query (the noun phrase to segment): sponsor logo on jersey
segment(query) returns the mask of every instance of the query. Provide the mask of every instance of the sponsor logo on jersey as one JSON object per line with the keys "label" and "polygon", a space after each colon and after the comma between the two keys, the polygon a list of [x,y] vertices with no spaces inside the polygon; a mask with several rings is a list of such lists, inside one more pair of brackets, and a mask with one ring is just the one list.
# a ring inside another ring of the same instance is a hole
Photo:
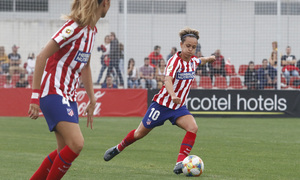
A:
{"label": "sponsor logo on jersey", "polygon": [[193,71],[191,72],[177,72],[176,77],[176,79],[183,80],[193,79],[194,77],[195,72]]}
{"label": "sponsor logo on jersey", "polygon": [[87,52],[78,51],[74,59],[74,60],[79,62],[82,63],[87,63],[89,59],[91,53]]}
{"label": "sponsor logo on jersey", "polygon": [[65,40],[69,37],[74,33],[74,28],[70,26],[66,26],[68,27],[65,27],[59,35]]}

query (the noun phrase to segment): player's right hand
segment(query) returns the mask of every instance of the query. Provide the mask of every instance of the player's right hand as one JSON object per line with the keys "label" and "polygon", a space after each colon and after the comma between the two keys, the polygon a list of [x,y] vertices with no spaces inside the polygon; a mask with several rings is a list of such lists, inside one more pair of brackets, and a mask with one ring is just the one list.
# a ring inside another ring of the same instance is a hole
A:
{"label": "player's right hand", "polygon": [[180,98],[176,96],[172,96],[172,99],[173,103],[178,104],[182,103],[181,102],[181,99]]}
{"label": "player's right hand", "polygon": [[32,119],[37,119],[39,116],[39,112],[40,108],[39,105],[35,104],[31,103],[33,104],[30,104],[28,112],[29,117]]}

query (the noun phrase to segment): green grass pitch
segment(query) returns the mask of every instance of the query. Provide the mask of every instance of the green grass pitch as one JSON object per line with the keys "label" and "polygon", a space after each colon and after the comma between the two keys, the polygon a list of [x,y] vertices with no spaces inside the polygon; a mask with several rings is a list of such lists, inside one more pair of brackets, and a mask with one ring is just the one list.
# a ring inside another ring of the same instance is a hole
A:
{"label": "green grass pitch", "polygon": [[[300,119],[280,119],[240,118],[196,118],[199,128],[195,144],[191,153],[199,156],[203,159],[205,166],[204,173],[198,178],[209,180],[221,179],[264,180],[300,179]],[[86,128],[86,119],[80,118],[80,124],[85,140],[85,146],[80,155],[74,162],[64,179],[69,180],[88,180],[143,179],[179,179],[188,178],[183,175],[176,175],[172,172],[182,139],[185,133],[182,129],[172,125],[167,121],[164,126],[156,128],[147,136],[127,148],[120,154],[109,162],[102,160],[105,150],[119,143],[129,131],[137,127],[142,118],[95,118],[93,130]],[[28,118],[14,117],[0,117],[0,156],[1,162],[0,179],[7,180],[14,180],[29,179],[47,154],[56,148],[54,133],[50,133],[44,119],[32,120]]]}

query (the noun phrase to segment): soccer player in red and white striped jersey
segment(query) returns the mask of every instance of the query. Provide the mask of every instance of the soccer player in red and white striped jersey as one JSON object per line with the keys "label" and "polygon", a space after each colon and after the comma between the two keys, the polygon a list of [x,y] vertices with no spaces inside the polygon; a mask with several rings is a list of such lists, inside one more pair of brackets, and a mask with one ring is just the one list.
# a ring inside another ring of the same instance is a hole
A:
{"label": "soccer player in red and white striped jersey", "polygon": [[165,84],[158,93],[154,96],[153,101],[149,107],[143,119],[138,128],[131,131],[127,135],[118,145],[107,150],[104,155],[104,160],[109,161],[110,160],[122,151],[129,145],[142,138],[148,134],[152,129],[158,126],[163,125],[166,120],[169,120],[172,124],[180,127],[186,131],[186,135],[183,139],[174,169],[174,173],[178,174],[182,173],[182,162],[185,157],[188,156],[194,144],[198,127],[194,118],[185,106],[186,99],[190,90],[191,84],[194,78],[196,67],[200,64],[204,64],[208,62],[215,62],[215,56],[196,58],[198,57],[194,56],[199,37],[199,32],[196,30],[187,28],[180,31],[179,35],[181,39],[180,45],[182,49],[169,59],[165,71]]}
{"label": "soccer player in red and white striped jersey", "polygon": [[76,91],[80,75],[90,101],[85,111],[87,115],[87,126],[92,128],[93,122],[93,113],[96,101],[94,96],[90,65],[90,55],[94,45],[95,35],[97,32],[96,24],[99,19],[104,17],[109,9],[110,5],[110,0],[73,0],[71,11],[69,15],[65,16],[67,20],[65,24],[56,32],[52,38],[42,50],[37,57],[33,80],[33,91],[30,105],[28,113],[30,118],[37,119],[39,114],[40,107],[46,120],[50,131],[54,131],[58,145],[56,150],[50,153],[44,160],[38,169],[30,179],[33,180],[40,180],[44,179],[51,180],[61,179],[82,150],[84,141],[78,122],[78,113],[76,99]]}

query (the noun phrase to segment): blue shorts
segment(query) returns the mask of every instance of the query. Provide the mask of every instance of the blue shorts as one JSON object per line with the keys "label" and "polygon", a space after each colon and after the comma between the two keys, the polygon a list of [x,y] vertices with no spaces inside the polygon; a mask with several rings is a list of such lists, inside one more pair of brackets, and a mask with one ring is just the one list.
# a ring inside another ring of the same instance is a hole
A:
{"label": "blue shorts", "polygon": [[47,96],[40,99],[40,107],[47,122],[50,131],[55,131],[56,126],[60,121],[64,121],[76,123],[78,124],[79,120],[78,115],[77,103],[75,102],[69,101],[63,97],[59,95],[53,94],[49,95],[47,95]]}
{"label": "blue shorts", "polygon": [[191,115],[191,114],[188,110],[185,105],[175,110],[169,108],[161,105],[154,101],[153,101],[149,107],[142,121],[144,126],[147,128],[151,129],[152,128],[163,125],[165,121],[169,119],[170,122],[174,125],[176,124],[176,120],[180,117],[186,115]]}

